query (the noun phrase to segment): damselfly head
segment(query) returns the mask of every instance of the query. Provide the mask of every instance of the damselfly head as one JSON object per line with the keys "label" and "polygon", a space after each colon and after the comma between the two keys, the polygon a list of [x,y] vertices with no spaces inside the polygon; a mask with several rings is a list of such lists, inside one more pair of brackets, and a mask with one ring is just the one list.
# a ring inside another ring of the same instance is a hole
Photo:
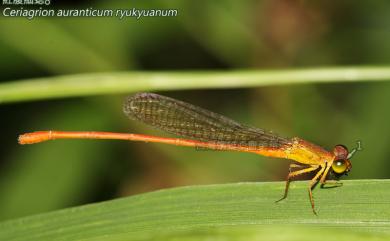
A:
{"label": "damselfly head", "polygon": [[352,166],[351,162],[350,162],[348,157],[349,155],[348,148],[343,145],[336,145],[333,150],[333,155],[334,153],[335,158],[332,164],[332,170],[336,177],[339,177],[345,174],[346,175],[351,170]]}
{"label": "damselfly head", "polygon": [[332,171],[336,177],[340,177],[343,175],[347,175],[350,170],[351,170],[352,166],[351,162],[347,159],[340,159],[338,160],[334,160],[332,164]]}
{"label": "damselfly head", "polygon": [[342,159],[347,159],[349,153],[347,147],[343,145],[336,145],[333,150],[333,154],[335,155],[335,160]]}

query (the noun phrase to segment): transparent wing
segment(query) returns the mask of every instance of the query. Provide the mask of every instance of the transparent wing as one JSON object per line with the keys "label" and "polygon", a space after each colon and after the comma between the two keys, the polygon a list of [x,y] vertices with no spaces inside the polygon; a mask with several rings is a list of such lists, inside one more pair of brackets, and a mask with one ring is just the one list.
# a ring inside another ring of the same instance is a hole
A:
{"label": "transparent wing", "polygon": [[164,131],[180,136],[205,142],[210,142],[223,144],[247,146],[254,147],[279,147],[289,144],[290,141],[275,134],[261,129],[240,124],[228,118],[185,102],[152,93],[140,93],[126,98],[123,109],[125,114],[132,120],[138,120],[151,126]]}

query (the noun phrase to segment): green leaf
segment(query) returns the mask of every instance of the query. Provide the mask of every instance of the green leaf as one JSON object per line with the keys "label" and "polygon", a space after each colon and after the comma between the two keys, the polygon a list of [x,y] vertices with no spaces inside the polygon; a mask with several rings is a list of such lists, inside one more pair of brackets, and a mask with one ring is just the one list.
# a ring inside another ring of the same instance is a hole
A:
{"label": "green leaf", "polygon": [[139,72],[141,71],[85,74],[63,76],[35,79],[5,83],[0,84],[0,103],[78,96],[83,96],[103,94],[124,93],[140,91],[187,89],[214,88],[223,88],[254,87],[287,84],[308,83],[319,83],[369,81],[377,81],[390,80],[390,67],[369,67],[314,68],[313,69],[257,70],[225,71],[181,72]]}
{"label": "green leaf", "polygon": [[317,188],[314,192],[318,216],[314,215],[311,209],[307,192],[307,182],[296,182],[292,183],[288,199],[278,203],[274,202],[283,194],[284,182],[264,183],[245,183],[218,185],[184,187],[158,191],[121,199],[77,207],[0,223],[0,240],[126,240],[209,240],[212,236],[216,240],[249,240],[244,237],[254,240],[266,240],[271,237],[275,240],[311,240],[315,237],[323,238],[330,234],[332,240],[361,240],[390,238],[390,180],[356,180],[344,182],[344,187],[323,189]]}

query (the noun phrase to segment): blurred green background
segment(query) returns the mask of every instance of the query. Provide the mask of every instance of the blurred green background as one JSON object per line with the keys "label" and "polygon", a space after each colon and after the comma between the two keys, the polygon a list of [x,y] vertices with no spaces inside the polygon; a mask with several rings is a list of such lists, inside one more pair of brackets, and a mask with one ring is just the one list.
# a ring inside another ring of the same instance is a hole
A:
{"label": "blurred green background", "polygon": [[[390,58],[390,1],[318,1],[314,2],[281,0],[267,1],[189,1],[132,1],[125,4],[121,1],[82,1],[62,3],[54,2],[53,7],[86,8],[173,8],[179,11],[179,17],[167,18],[162,17],[119,20],[115,18],[44,18],[29,20],[18,18],[0,18],[0,82],[79,73],[142,70],[187,70],[276,69],[327,66],[366,65],[389,65]],[[0,105],[1,128],[0,163],[0,220],[23,216],[165,188],[187,185],[252,181],[269,181],[284,180],[288,170],[288,161],[261,157],[254,154],[203,151],[182,147],[115,141],[57,141],[28,146],[19,146],[16,139],[20,133],[38,130],[87,130],[163,134],[141,124],[128,121],[122,113],[123,94],[80,98],[73,98]],[[298,136],[330,149],[339,142],[351,148],[361,139],[364,149],[353,158],[353,168],[348,179],[390,178],[389,164],[390,122],[390,83],[341,83],[341,84],[289,85],[274,87],[209,90],[166,91],[160,93],[192,103],[225,115],[246,124],[268,129],[287,137]]]}

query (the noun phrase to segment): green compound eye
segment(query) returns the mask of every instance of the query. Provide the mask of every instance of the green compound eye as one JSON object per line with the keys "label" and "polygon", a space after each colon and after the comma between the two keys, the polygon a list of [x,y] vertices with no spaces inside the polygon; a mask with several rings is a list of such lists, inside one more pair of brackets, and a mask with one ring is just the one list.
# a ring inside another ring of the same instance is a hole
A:
{"label": "green compound eye", "polygon": [[340,174],[345,172],[347,168],[347,166],[345,160],[337,160],[333,162],[332,167],[332,168],[334,172]]}

